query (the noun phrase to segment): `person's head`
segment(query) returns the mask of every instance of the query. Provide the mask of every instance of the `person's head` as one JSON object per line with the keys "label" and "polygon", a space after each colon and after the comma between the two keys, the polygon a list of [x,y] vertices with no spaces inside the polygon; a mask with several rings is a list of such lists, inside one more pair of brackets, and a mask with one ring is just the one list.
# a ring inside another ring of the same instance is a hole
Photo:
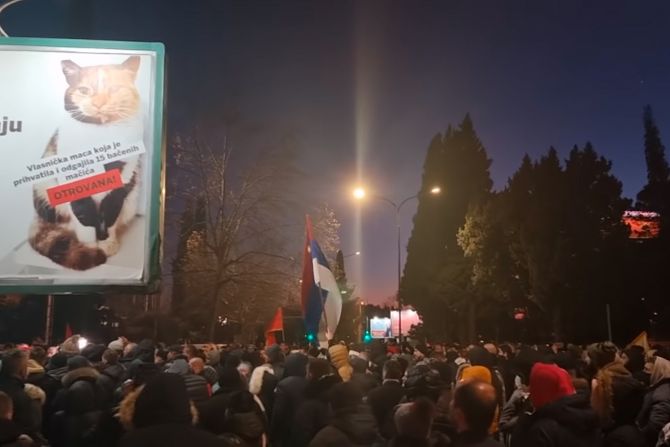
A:
{"label": "person's head", "polygon": [[197,347],[193,345],[186,345],[183,350],[183,355],[186,356],[187,360],[191,361],[190,360],[196,357],[198,357],[199,352]]}
{"label": "person's head", "polygon": [[11,397],[4,392],[0,392],[0,419],[5,420],[13,420],[13,401]]}
{"label": "person's head", "polygon": [[280,349],[284,356],[285,356],[289,355],[291,351],[290,347],[287,343],[283,342],[280,345]]}
{"label": "person's head", "polygon": [[154,363],[161,365],[163,365],[168,362],[167,361],[167,351],[163,349],[156,349],[154,356]]}
{"label": "person's head", "polygon": [[311,359],[308,365],[307,376],[308,380],[316,381],[332,372],[330,364],[326,359]]}
{"label": "person's head", "polygon": [[609,341],[596,343],[589,346],[587,350],[588,355],[591,364],[595,370],[599,370],[610,363],[614,362],[617,357],[618,349],[616,345]]}
{"label": "person's head", "polygon": [[421,397],[412,402],[398,405],[394,414],[394,424],[398,435],[417,440],[425,440],[430,437],[431,429],[436,412],[435,404],[429,399],[425,397]]}
{"label": "person's head", "polygon": [[108,344],[107,348],[116,352],[118,356],[122,356],[123,355],[124,347],[124,342],[123,340],[119,338],[119,339],[113,341]]}
{"label": "person's head", "polygon": [[151,426],[168,424],[186,425],[191,424],[193,420],[190,403],[185,383],[181,377],[173,374],[159,373],[150,378],[137,398],[133,420],[134,427],[139,429]]}
{"label": "person's head", "polygon": [[190,367],[192,371],[194,374],[199,375],[203,373],[205,367],[205,363],[202,359],[198,357],[193,357],[189,362]]}
{"label": "person's head", "polygon": [[292,353],[287,356],[285,362],[285,372],[284,370],[285,377],[300,377],[305,378],[307,373],[307,367],[309,359],[305,354],[301,353]]}
{"label": "person's head", "polygon": [[173,345],[167,348],[167,361],[170,362],[181,355],[183,355],[183,348],[179,345]]}
{"label": "person's head", "polygon": [[237,369],[242,378],[247,382],[250,378],[251,374],[253,370],[253,365],[250,363],[246,361],[241,361],[237,367]]}
{"label": "person's head", "polygon": [[481,381],[492,385],[492,376],[491,371],[487,368],[483,366],[467,366],[462,369],[460,380],[464,382],[468,381],[475,380]]}
{"label": "person's head", "polygon": [[107,348],[104,352],[102,356],[102,363],[106,365],[111,366],[118,364],[119,360],[119,356],[118,351]]}
{"label": "person's head", "polygon": [[43,347],[39,346],[34,346],[31,350],[30,355],[30,359],[34,360],[36,362],[43,367],[46,363],[47,359],[47,353],[45,349]]}
{"label": "person's head", "polygon": [[458,433],[469,432],[483,436],[486,436],[488,432],[496,413],[497,405],[497,398],[495,388],[491,385],[485,382],[478,380],[469,380],[459,384],[455,389],[452,404],[451,417]]}
{"label": "person's head", "polygon": [[493,343],[488,343],[484,344],[483,348],[496,358],[498,355],[498,347]]}
{"label": "person's head", "polygon": [[26,379],[28,375],[28,357],[24,352],[14,349],[5,352],[2,356],[2,368],[0,372],[2,376],[20,379],[22,381]]}
{"label": "person's head", "polygon": [[567,396],[575,394],[575,389],[571,378],[567,372],[554,364],[536,363],[531,370],[530,379],[530,398],[536,410],[548,404]]}
{"label": "person's head", "polygon": [[279,345],[273,344],[275,345],[268,346],[264,351],[265,361],[270,364],[275,365],[280,363],[284,361],[284,355]]}
{"label": "person's head", "polygon": [[385,363],[383,369],[383,380],[396,380],[400,381],[404,374],[403,368],[399,362],[395,360],[390,360]]}
{"label": "person's head", "polygon": [[135,343],[127,343],[124,348],[123,352],[123,356],[127,358],[130,357],[136,352],[137,348],[137,344]]}
{"label": "person's head", "polygon": [[86,357],[80,355],[76,355],[71,357],[67,360],[67,365],[68,371],[72,371],[83,368],[91,367],[92,365]]}

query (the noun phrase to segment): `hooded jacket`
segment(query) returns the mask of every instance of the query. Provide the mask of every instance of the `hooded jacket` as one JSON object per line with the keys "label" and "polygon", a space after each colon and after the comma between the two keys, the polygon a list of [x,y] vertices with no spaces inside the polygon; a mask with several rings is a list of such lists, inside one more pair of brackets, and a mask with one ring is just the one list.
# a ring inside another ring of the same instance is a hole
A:
{"label": "hooded jacket", "polygon": [[360,405],[356,408],[336,413],[332,421],[315,436],[313,440],[309,443],[309,447],[367,447],[373,444],[377,438],[377,430],[375,420],[369,408],[365,405]]}
{"label": "hooded jacket", "polygon": [[191,407],[184,382],[178,375],[161,373],[157,375],[139,392],[133,408],[132,421],[134,428],[121,439],[120,447],[181,447],[185,446],[212,447],[221,447],[226,446],[225,442],[206,432],[195,429],[192,425],[193,419]]}
{"label": "hooded jacket", "polygon": [[306,373],[308,361],[308,357],[303,354],[291,354],[286,357],[285,364],[285,378],[278,383],[275,393],[275,400],[273,410],[271,417],[271,428],[272,440],[275,444],[288,447],[290,445],[291,425],[293,416],[304,399],[304,394],[307,383]]}
{"label": "hooded jacket", "polygon": [[644,398],[641,410],[637,418],[637,424],[646,440],[647,445],[654,445],[662,428],[670,421],[670,361],[660,357],[656,357],[651,374],[651,386]]}
{"label": "hooded jacket", "polygon": [[291,427],[291,441],[289,445],[292,447],[304,447],[308,446],[311,439],[323,428],[328,424],[331,414],[329,403],[329,393],[332,387],[337,384],[343,382],[338,374],[330,374],[320,378],[317,380],[309,381],[305,389],[305,399],[300,405],[295,413]]}

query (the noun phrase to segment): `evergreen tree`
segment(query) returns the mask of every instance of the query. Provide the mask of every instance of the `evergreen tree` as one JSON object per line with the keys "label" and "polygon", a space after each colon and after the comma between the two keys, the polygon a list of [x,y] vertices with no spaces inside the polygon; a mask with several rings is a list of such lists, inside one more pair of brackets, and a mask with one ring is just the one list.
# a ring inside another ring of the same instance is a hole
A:
{"label": "evergreen tree", "polygon": [[643,115],[644,131],[645,129],[644,142],[645,158],[647,166],[647,175],[648,181],[643,189],[638,195],[638,207],[645,210],[655,211],[660,212],[664,217],[670,209],[670,169],[665,154],[665,148],[662,143],[659,129],[655,123],[652,108],[648,104],[644,109]]}
{"label": "evergreen tree", "polygon": [[[448,329],[463,322],[463,316],[468,310],[462,306],[470,306],[474,303],[467,285],[472,267],[457,242],[457,232],[464,223],[466,214],[470,206],[485,200],[490,192],[492,185],[489,173],[490,161],[483,146],[476,133],[470,116],[466,115],[458,129],[449,128],[443,137],[437,135],[429,145],[420,192],[428,191],[438,184],[444,193],[439,197],[431,197],[420,193],[418,209],[414,219],[414,228],[408,245],[407,260],[401,290],[403,301],[415,306],[424,319],[425,327],[435,329],[436,335],[445,336]],[[474,329],[470,323],[467,338],[474,338]],[[449,328],[444,320],[450,315]]]}

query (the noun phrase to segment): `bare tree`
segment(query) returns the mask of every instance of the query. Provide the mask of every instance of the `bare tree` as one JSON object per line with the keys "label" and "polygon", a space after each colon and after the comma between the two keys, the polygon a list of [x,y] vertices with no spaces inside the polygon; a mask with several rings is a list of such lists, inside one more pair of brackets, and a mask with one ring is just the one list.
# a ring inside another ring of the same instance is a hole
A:
{"label": "bare tree", "polygon": [[195,131],[191,136],[177,138],[174,144],[178,171],[175,189],[177,198],[185,203],[200,203],[200,222],[195,222],[186,244],[186,252],[177,273],[187,295],[181,307],[201,322],[201,327],[213,340],[216,328],[224,315],[226,319],[245,323],[241,326],[254,329],[254,324],[263,322],[282,298],[277,292],[289,275],[292,259],[286,255],[281,228],[286,225],[286,211],[290,208],[288,188],[295,172],[292,166],[292,159],[284,147],[264,151],[250,163],[245,163],[244,157],[234,158],[233,146],[228,136],[224,136],[217,144],[213,145]]}

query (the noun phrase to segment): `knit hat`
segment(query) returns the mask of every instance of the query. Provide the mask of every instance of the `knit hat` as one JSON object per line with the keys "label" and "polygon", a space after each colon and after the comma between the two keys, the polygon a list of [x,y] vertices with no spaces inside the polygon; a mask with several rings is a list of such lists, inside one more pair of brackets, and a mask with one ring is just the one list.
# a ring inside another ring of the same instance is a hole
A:
{"label": "knit hat", "polygon": [[75,355],[67,360],[67,367],[69,372],[74,370],[91,366],[91,363],[83,356],[79,355]]}
{"label": "knit hat", "polygon": [[350,365],[348,355],[348,351],[346,346],[340,344],[336,344],[329,348],[329,353],[331,362],[337,369],[338,373],[344,382],[350,381],[353,373],[353,369]]}
{"label": "knit hat", "polygon": [[536,363],[531,371],[530,380],[530,398],[536,410],[563,397],[575,394],[575,390],[571,379],[568,373],[554,364]]}
{"label": "knit hat", "polygon": [[69,338],[63,342],[63,343],[60,347],[60,351],[66,354],[72,355],[75,354],[79,354],[80,350],[78,344],[80,336],[78,335],[74,335]]}
{"label": "knit hat", "polygon": [[124,346],[123,342],[120,338],[109,343],[108,348],[111,350],[116,351],[123,354]]}
{"label": "knit hat", "polygon": [[492,384],[492,378],[491,371],[487,368],[483,366],[467,366],[463,368],[461,375],[461,380],[464,381],[477,380],[482,381],[488,384]]}

